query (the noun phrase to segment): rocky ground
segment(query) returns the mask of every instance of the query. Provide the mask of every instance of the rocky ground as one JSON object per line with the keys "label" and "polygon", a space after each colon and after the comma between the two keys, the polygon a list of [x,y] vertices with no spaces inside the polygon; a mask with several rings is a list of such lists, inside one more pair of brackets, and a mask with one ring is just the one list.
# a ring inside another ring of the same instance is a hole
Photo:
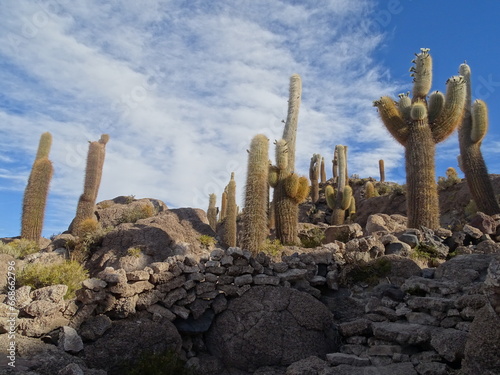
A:
{"label": "rocky ground", "polygon": [[[35,290],[21,286],[16,293],[16,373],[8,368],[5,357],[0,358],[0,373],[79,375],[123,374],[143,352],[173,351],[202,375],[259,375],[396,374],[400,375],[483,374],[500,374],[500,222],[500,217],[466,213],[465,207],[470,200],[463,182],[440,192],[444,227],[438,231],[407,229],[404,214],[404,195],[396,194],[363,200],[361,184],[356,190],[358,197],[358,214],[350,225],[328,226],[328,211],[321,200],[314,208],[309,202],[301,206],[301,237],[312,243],[318,239],[318,232],[325,236],[314,248],[286,247],[273,257],[260,254],[255,257],[240,248],[224,249],[204,241],[203,236],[217,236],[209,226],[204,210],[190,208],[171,210],[158,200],[121,197],[98,204],[98,216],[103,226],[113,227],[92,248],[87,264],[91,274],[73,299],[65,300],[66,285],[54,285]],[[47,244],[45,250],[16,261],[18,270],[28,263],[51,263],[68,257],[68,244],[77,240],[63,233]],[[0,309],[0,346],[8,348],[9,306],[3,303]],[[157,214],[132,223],[122,220],[137,208],[151,205]],[[13,259],[2,253],[2,265]]]}

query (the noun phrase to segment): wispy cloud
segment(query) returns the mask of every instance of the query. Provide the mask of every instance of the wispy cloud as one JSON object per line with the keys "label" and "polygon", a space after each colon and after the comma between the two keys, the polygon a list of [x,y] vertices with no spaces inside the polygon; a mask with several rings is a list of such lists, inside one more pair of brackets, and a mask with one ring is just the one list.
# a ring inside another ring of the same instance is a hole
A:
{"label": "wispy cloud", "polygon": [[[281,136],[287,105],[289,75],[298,72],[303,78],[303,93],[297,143],[297,165],[299,173],[306,174],[311,154],[321,152],[329,162],[336,143],[351,146],[350,172],[378,176],[378,158],[385,158],[388,177],[402,159],[402,150],[383,129],[370,102],[383,94],[396,92],[399,88],[387,82],[387,71],[372,60],[373,53],[383,40],[383,35],[375,32],[366,21],[372,13],[372,1],[324,1],[302,4],[292,1],[247,0],[236,3],[228,0],[214,2],[169,0],[85,2],[42,0],[36,3],[11,0],[1,5],[0,33],[8,36],[0,41],[1,78],[6,84],[5,99],[0,105],[0,165],[9,171],[19,168],[29,170],[40,133],[51,130],[54,138],[51,155],[55,169],[51,198],[58,213],[52,216],[51,229],[70,223],[82,186],[88,140],[96,140],[104,132],[111,134],[99,199],[108,199],[118,195],[161,198],[170,206],[192,206],[206,208],[209,193],[221,194],[231,171],[235,171],[240,198],[243,194],[248,144],[255,134],[264,133],[273,141]],[[20,188],[20,184],[6,179],[6,186]]]}

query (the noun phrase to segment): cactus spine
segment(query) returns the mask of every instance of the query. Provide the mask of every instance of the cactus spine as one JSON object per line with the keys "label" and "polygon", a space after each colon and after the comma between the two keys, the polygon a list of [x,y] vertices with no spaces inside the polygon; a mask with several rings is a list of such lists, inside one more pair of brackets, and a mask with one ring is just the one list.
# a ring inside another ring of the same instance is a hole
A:
{"label": "cactus spine", "polygon": [[79,226],[84,220],[91,219],[96,220],[94,212],[102,175],[103,166],[105,158],[105,147],[109,139],[109,135],[103,133],[98,141],[90,142],[88,151],[84,187],[84,193],[80,196],[77,208],[76,215],[70,227],[70,231],[75,235],[79,235]]}
{"label": "cactus spine", "polygon": [[290,90],[288,110],[288,114],[283,135],[283,139],[275,142],[276,148],[276,166],[270,166],[269,173],[269,184],[274,188],[273,197],[273,201],[275,213],[276,237],[285,245],[291,245],[299,243],[298,236],[298,204],[304,201],[309,193],[309,187],[308,180],[304,177],[299,177],[294,173],[295,163],[295,145],[298,115],[301,95],[301,80],[299,75],[295,74],[290,77]]}
{"label": "cactus spine", "polygon": [[217,213],[218,213],[216,205],[216,195],[212,193],[212,194],[209,195],[209,206],[207,210],[207,216],[209,223],[210,227],[215,231],[216,230],[217,218]]}
{"label": "cactus spine", "polygon": [[485,162],[482,155],[481,146],[482,141],[486,134],[488,126],[487,106],[482,100],[476,100],[472,106],[471,101],[471,71],[468,65],[464,63],[460,66],[459,70],[466,83],[466,100],[464,117],[459,132],[460,156],[460,167],[464,173],[471,195],[477,206],[478,210],[486,214],[491,215],[500,213],[500,208],[496,200]]}
{"label": "cactus spine", "polygon": [[310,163],[309,172],[309,176],[311,183],[311,195],[312,203],[315,204],[319,199],[319,184],[318,180],[320,176],[321,172],[321,155],[317,154],[313,154]]}
{"label": "cactus spine", "polygon": [[381,159],[379,161],[380,180],[380,182],[385,182],[385,170],[384,161],[385,160]]}
{"label": "cactus spine", "polygon": [[230,180],[227,186],[227,202],[226,215],[224,219],[223,226],[224,229],[222,239],[225,246],[230,247],[235,247],[237,239],[237,210],[238,212],[236,201],[236,184],[234,178],[234,172],[232,172]]}
{"label": "cactus spine", "polygon": [[[415,66],[410,69],[414,78],[413,96],[408,116],[408,99],[407,95],[402,95],[398,105],[390,97],[383,97],[374,103],[384,124],[393,137],[405,147],[406,166],[408,227],[413,228],[427,227],[436,230],[439,226],[439,209],[437,187],[435,177],[435,145],[444,140],[454,131],[461,121],[465,102],[465,88],[463,76],[456,76],[448,79],[446,95],[440,109],[437,114],[434,105],[429,109],[426,100],[432,78],[432,60],[428,49],[422,49],[414,61]],[[429,112],[433,117],[429,119]]]}
{"label": "cactus spine", "polygon": [[241,242],[241,247],[248,250],[256,255],[259,251],[268,234],[268,202],[269,186],[268,182],[269,160],[268,150],[269,148],[269,141],[265,135],[259,134],[254,137],[251,142],[248,158],[247,179],[245,193],[245,208],[243,214],[243,224]]}
{"label": "cactus spine", "polygon": [[321,166],[320,179],[322,184],[326,183],[327,180],[326,175],[325,164],[324,157],[322,157],[321,160]]}
{"label": "cactus spine", "polygon": [[52,142],[52,138],[51,133],[47,132],[42,134],[39,143],[37,154],[28,180],[23,199],[22,221],[21,228],[21,238],[31,240],[38,243],[41,238],[46,204],[50,183],[53,173],[52,163],[48,158]]}
{"label": "cactus spine", "polygon": [[346,159],[345,146],[337,145],[334,152],[337,157],[338,167],[338,176],[337,187],[336,191],[330,184],[325,188],[325,195],[328,206],[333,210],[331,220],[331,225],[340,225],[344,223],[346,214],[345,210],[348,210],[351,205],[351,199],[353,198],[352,189],[349,185],[346,185],[346,170],[347,172],[346,163]]}

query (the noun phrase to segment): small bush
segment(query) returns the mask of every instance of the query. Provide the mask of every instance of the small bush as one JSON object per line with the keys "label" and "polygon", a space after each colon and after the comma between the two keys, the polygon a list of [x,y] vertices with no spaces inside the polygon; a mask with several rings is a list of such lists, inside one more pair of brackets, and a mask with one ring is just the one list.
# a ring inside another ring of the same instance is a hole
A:
{"label": "small bush", "polygon": [[39,263],[29,264],[18,273],[17,283],[21,286],[30,286],[35,289],[57,284],[63,284],[68,286],[68,290],[65,296],[66,300],[75,296],[75,291],[81,288],[82,281],[88,278],[88,271],[79,263],[75,261],[66,261],[62,263],[52,264],[43,264]]}
{"label": "small bush", "polygon": [[283,246],[279,240],[280,239],[269,240],[271,239],[266,239],[263,245],[261,246],[260,251],[274,258],[280,258],[283,247]]}
{"label": "small bush", "polygon": [[70,252],[71,259],[83,264],[88,258],[92,251],[94,250],[101,244],[102,240],[107,233],[113,229],[111,228],[103,229],[94,219],[83,220],[82,225],[89,220],[91,220],[97,223],[97,225],[93,225],[90,221],[85,225],[85,231],[81,233],[79,237],[74,241],[70,241],[66,242],[66,247]]}
{"label": "small bush", "polygon": [[0,253],[8,254],[18,259],[22,259],[28,255],[38,252],[40,249],[38,245],[35,241],[24,239],[15,239],[15,240],[7,244],[0,242]]}
{"label": "small bush", "polygon": [[185,361],[181,360],[176,352],[168,351],[161,354],[143,354],[135,365],[127,366],[126,375],[157,375],[161,374],[166,375],[195,375],[196,373],[193,368],[185,368]]}
{"label": "small bush", "polygon": [[325,238],[325,231],[320,228],[316,227],[309,230],[308,230],[306,234],[300,235],[300,239],[303,247],[308,248],[315,248],[319,246],[321,246],[322,243]]}
{"label": "small bush", "polygon": [[131,207],[124,212],[119,220],[119,223],[134,223],[141,219],[144,219],[155,215],[156,214],[155,210],[153,206],[149,204],[142,204],[137,206]]}
{"label": "small bush", "polygon": [[401,185],[397,184],[392,187],[392,194],[397,195],[405,195],[406,193],[406,185]]}
{"label": "small bush", "polygon": [[451,167],[449,167],[446,172],[446,178],[444,177],[438,177],[438,187],[441,191],[442,190],[446,189],[461,182],[461,179],[459,178],[457,173],[455,169]]}
{"label": "small bush", "polygon": [[139,258],[142,253],[142,250],[140,248],[134,247],[132,247],[127,250],[127,254],[134,257]]}
{"label": "small bush", "polygon": [[214,237],[207,235],[201,235],[198,239],[203,247],[207,248],[207,249],[214,245],[216,243],[216,239]]}
{"label": "small bush", "polygon": [[135,195],[128,195],[130,196],[125,196],[125,200],[126,204],[130,204],[130,203],[134,202],[135,198]]}
{"label": "small bush", "polygon": [[348,282],[364,282],[373,285],[377,284],[380,278],[384,278],[390,274],[392,268],[392,264],[389,259],[383,258],[379,258],[369,262],[361,262],[352,264],[352,269],[349,270],[346,278]]}

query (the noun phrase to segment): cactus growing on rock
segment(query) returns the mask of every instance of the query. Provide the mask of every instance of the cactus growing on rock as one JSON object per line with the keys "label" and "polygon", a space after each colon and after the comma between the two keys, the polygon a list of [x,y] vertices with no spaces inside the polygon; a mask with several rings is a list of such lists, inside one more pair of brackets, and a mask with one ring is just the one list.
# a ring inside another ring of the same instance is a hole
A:
{"label": "cactus growing on rock", "polygon": [[351,187],[346,184],[346,157],[345,146],[337,145],[334,153],[337,157],[338,169],[337,190],[330,185],[325,188],[325,196],[329,208],[333,210],[331,220],[331,225],[340,225],[344,223],[346,214],[345,211],[348,210],[351,205],[351,198],[353,198],[353,192]]}
{"label": "cactus growing on rock", "polygon": [[471,71],[468,65],[465,63],[460,65],[459,72],[464,78],[466,85],[466,100],[464,117],[459,132],[460,156],[460,167],[465,175],[469,190],[473,199],[476,203],[478,210],[486,214],[491,215],[500,213],[500,207],[495,197],[493,189],[488,173],[486,165],[481,152],[481,144],[486,134],[488,126],[488,112],[486,103],[480,100],[476,100],[473,105],[471,102]]}
{"label": "cactus growing on rock", "polygon": [[372,198],[378,196],[378,193],[375,188],[372,182],[371,181],[367,181],[365,184],[364,189],[365,187],[365,193],[364,195],[366,199]]}
{"label": "cactus growing on rock", "polygon": [[321,155],[317,154],[313,154],[311,158],[309,170],[309,176],[311,183],[311,195],[312,203],[316,203],[319,199],[319,183],[318,181],[320,177],[321,171]]}
{"label": "cactus growing on rock", "polygon": [[28,180],[23,199],[22,219],[21,228],[21,238],[37,242],[41,239],[46,204],[50,183],[53,173],[52,163],[48,158],[52,142],[52,137],[50,133],[46,132],[41,135],[37,154]]}
{"label": "cactus growing on rock", "polygon": [[444,140],[456,129],[462,118],[465,101],[465,84],[462,76],[455,76],[448,79],[446,97],[437,92],[431,94],[428,104],[426,99],[432,79],[432,60],[428,49],[422,49],[414,61],[415,66],[410,69],[414,78],[413,97],[410,103],[408,95],[401,95],[398,105],[389,97],[384,97],[374,102],[385,125],[392,136],[405,147],[407,190],[407,204],[408,228],[419,228],[423,226],[433,229],[439,228],[439,209],[437,189],[435,174],[435,145]]}
{"label": "cactus growing on rock", "polygon": [[94,212],[102,175],[103,166],[105,158],[105,147],[109,139],[109,135],[103,133],[98,141],[90,142],[88,152],[83,193],[80,197],[77,207],[76,215],[70,227],[71,234],[79,235],[79,226],[84,220],[91,219],[95,220],[95,216]]}
{"label": "cactus growing on rock", "polygon": [[234,173],[232,171],[230,181],[227,186],[227,202],[226,215],[223,221],[223,230],[222,241],[225,246],[230,247],[235,247],[237,240],[237,212],[238,210],[236,202],[236,183],[234,179]]}
{"label": "cactus growing on rock", "polygon": [[215,231],[216,229],[217,220],[217,216],[218,210],[216,206],[216,195],[212,193],[212,194],[209,195],[209,206],[207,210],[207,218],[209,222],[210,227]]}
{"label": "cactus growing on rock", "polygon": [[276,235],[283,245],[291,245],[299,243],[298,236],[298,204],[305,200],[309,193],[309,187],[308,180],[304,177],[300,177],[294,173],[295,167],[295,145],[297,129],[298,116],[302,89],[301,84],[301,79],[299,75],[295,74],[290,77],[290,91],[288,105],[288,113],[283,134],[283,139],[276,142],[276,166],[270,166],[269,173],[269,184],[274,187],[273,200],[275,215]]}
{"label": "cactus growing on rock", "polygon": [[241,247],[250,251],[255,255],[259,252],[261,246],[267,237],[268,231],[268,210],[269,188],[268,180],[269,162],[268,150],[269,146],[269,139],[264,135],[260,134],[253,137],[250,147],[248,158],[247,178],[245,192],[245,208],[243,214],[243,222],[241,242]]}

